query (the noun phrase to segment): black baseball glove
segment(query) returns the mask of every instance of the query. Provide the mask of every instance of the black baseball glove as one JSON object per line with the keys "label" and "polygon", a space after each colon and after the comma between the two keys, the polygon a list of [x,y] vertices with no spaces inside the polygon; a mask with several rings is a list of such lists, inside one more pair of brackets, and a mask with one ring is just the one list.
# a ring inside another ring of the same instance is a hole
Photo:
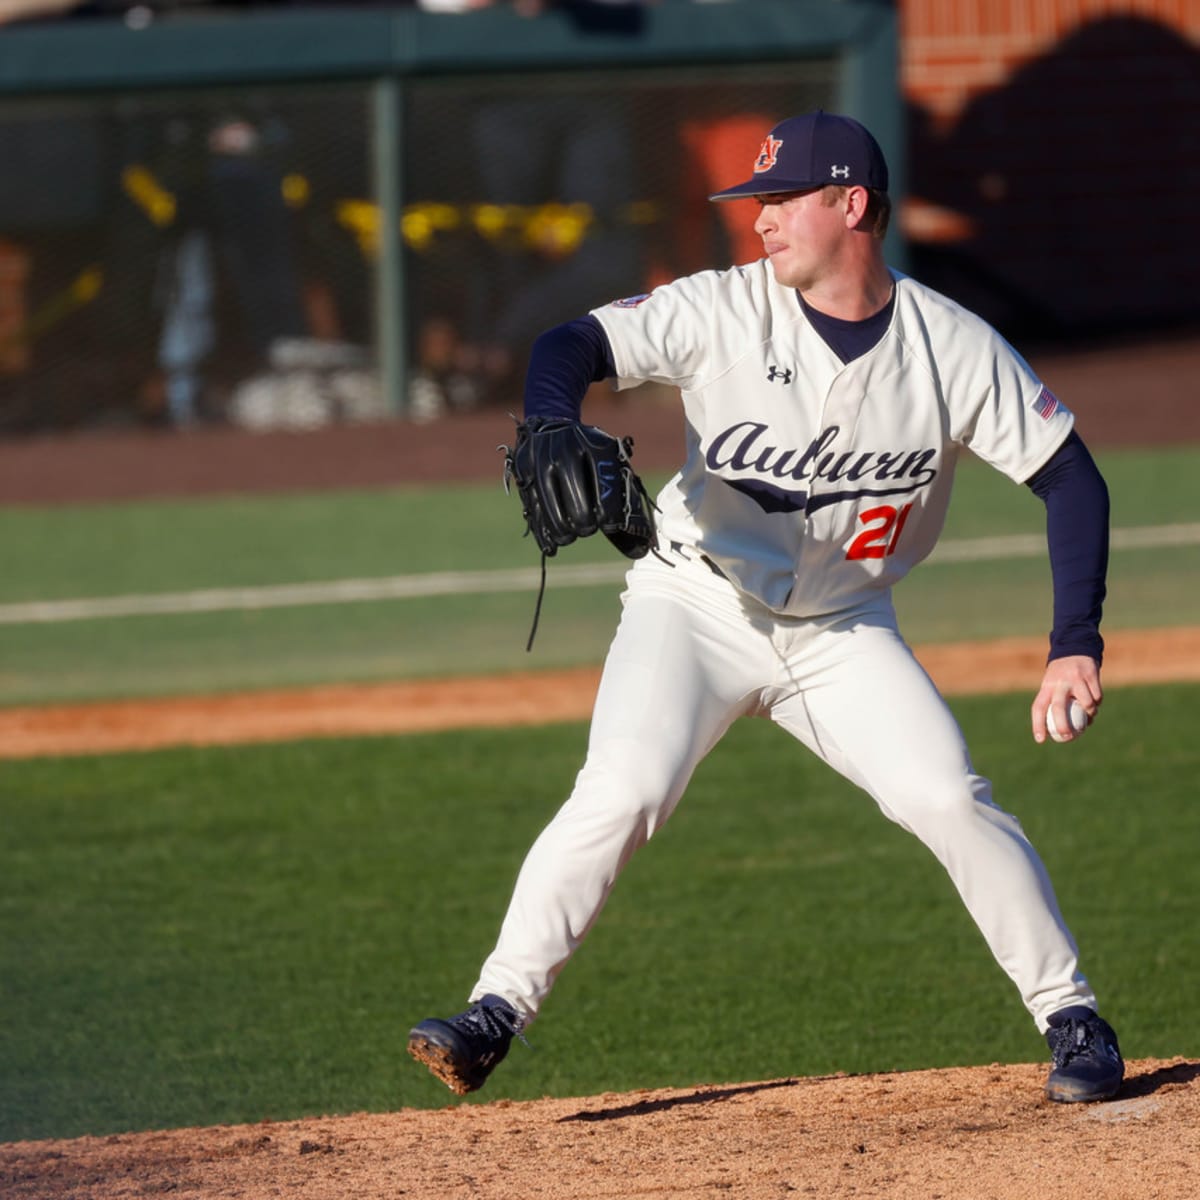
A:
{"label": "black baseball glove", "polygon": [[534,417],[517,424],[515,446],[501,446],[505,454],[504,483],[507,491],[512,484],[518,491],[528,529],[547,558],[576,540],[600,532],[624,555],[634,560],[643,557],[656,543],[651,501],[641,481],[630,465],[632,438],[617,439],[598,428],[567,419]]}

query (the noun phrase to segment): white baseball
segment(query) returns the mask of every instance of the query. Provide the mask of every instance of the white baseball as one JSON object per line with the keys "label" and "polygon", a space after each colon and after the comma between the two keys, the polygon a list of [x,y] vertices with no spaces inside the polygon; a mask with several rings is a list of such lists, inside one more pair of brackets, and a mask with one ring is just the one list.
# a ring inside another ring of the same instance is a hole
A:
{"label": "white baseball", "polygon": [[[1075,735],[1083,733],[1087,728],[1089,723],[1086,711],[1077,700],[1071,699],[1068,708],[1068,718]],[[1057,728],[1054,716],[1054,709],[1047,709],[1047,730],[1050,736],[1054,741],[1059,742],[1066,740]]]}

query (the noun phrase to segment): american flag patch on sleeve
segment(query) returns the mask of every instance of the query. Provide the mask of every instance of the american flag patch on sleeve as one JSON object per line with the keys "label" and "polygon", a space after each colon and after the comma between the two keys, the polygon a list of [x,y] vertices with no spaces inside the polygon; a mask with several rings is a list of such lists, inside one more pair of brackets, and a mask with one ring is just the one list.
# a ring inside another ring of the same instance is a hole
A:
{"label": "american flag patch on sleeve", "polygon": [[1050,419],[1059,408],[1059,401],[1047,387],[1043,386],[1033,405],[1034,410],[1044,420]]}

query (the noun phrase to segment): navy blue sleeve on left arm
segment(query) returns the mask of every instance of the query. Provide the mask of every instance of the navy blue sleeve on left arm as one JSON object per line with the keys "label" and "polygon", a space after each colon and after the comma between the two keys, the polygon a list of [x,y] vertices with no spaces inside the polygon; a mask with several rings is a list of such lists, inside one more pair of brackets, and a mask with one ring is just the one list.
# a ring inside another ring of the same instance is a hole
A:
{"label": "navy blue sleeve on left arm", "polygon": [[1054,601],[1049,660],[1074,655],[1087,655],[1101,662],[1104,644],[1099,629],[1106,586],[1108,558],[1109,498],[1106,483],[1082,440],[1073,430],[1061,447],[1027,483],[1046,505],[1048,546],[1053,586]]}
{"label": "navy blue sleeve on left arm", "polygon": [[603,328],[595,318],[589,315],[552,328],[541,334],[533,345],[526,374],[524,393],[524,416],[561,417],[576,421],[580,419],[583,399],[590,384],[616,375],[611,347]]}

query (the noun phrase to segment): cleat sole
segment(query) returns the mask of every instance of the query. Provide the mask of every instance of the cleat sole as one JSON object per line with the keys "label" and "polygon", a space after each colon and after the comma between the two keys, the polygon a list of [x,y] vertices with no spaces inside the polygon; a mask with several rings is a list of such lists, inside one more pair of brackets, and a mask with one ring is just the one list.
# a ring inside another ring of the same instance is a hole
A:
{"label": "cleat sole", "polygon": [[463,1077],[452,1052],[449,1048],[415,1031],[410,1037],[408,1044],[408,1052],[413,1059],[427,1067],[432,1074],[458,1095],[465,1095],[475,1089],[473,1084]]}
{"label": "cleat sole", "polygon": [[1048,1082],[1045,1088],[1045,1094],[1048,1099],[1057,1103],[1084,1103],[1108,1100],[1117,1094],[1123,1081],[1119,1079],[1110,1084],[1096,1085],[1082,1084],[1078,1082]]}

